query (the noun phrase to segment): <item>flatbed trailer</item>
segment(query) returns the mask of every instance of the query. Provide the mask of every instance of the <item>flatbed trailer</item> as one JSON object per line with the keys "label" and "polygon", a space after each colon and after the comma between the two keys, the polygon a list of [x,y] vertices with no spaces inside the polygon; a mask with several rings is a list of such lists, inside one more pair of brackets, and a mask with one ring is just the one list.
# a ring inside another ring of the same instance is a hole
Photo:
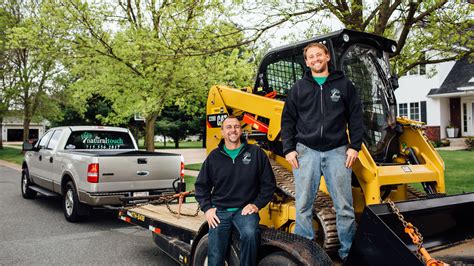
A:
{"label": "flatbed trailer", "polygon": [[[432,258],[454,265],[474,265],[474,193],[424,199],[395,203],[407,221],[418,227],[424,238],[424,244]],[[176,213],[179,204],[141,204],[136,206],[124,207],[119,211],[119,219],[150,230],[155,244],[169,256],[181,265],[206,265],[207,255],[207,240],[208,227],[204,214],[198,211],[198,203],[183,203],[180,217]],[[347,265],[425,265],[416,254],[417,247],[406,233],[397,216],[392,212],[386,203],[367,206],[359,222],[355,238],[347,260]],[[337,265],[317,243],[281,230],[266,228],[261,226],[261,243],[259,249],[259,265]],[[239,244],[238,235],[233,234],[226,265],[238,265]],[[259,212],[269,212],[268,206]]]}
{"label": "flatbed trailer", "polygon": [[[181,208],[181,215],[173,214],[169,209],[177,210],[178,204],[164,204],[158,205],[148,204],[135,207],[122,208],[119,212],[119,219],[137,225],[152,231],[152,236],[155,243],[163,252],[182,265],[204,265],[207,258],[207,237],[208,227],[204,214],[200,212],[196,213],[198,203],[184,203]],[[285,265],[331,265],[332,261],[320,246],[314,242],[299,236],[282,231],[261,227],[261,241],[259,249],[259,265],[273,265],[281,263]],[[230,249],[227,259],[228,265],[239,265],[239,242],[237,233],[232,236]],[[194,216],[182,215],[184,214],[197,214]]]}

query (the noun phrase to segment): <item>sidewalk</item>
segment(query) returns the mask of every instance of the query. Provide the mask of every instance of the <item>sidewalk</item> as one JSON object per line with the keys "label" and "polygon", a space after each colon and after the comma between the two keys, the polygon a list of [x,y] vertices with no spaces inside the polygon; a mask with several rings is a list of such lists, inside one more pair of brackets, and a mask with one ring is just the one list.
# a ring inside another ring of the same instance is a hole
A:
{"label": "sidewalk", "polygon": [[448,138],[449,142],[450,140],[450,145],[451,146],[435,148],[438,150],[456,151],[459,150],[465,150],[467,149],[467,145],[465,142],[465,138]]}

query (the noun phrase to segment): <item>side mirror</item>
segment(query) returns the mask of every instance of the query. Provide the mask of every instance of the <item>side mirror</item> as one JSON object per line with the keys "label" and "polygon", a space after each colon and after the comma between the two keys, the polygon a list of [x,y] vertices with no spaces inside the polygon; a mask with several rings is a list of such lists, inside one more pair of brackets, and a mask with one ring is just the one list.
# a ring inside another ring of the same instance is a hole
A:
{"label": "side mirror", "polygon": [[397,90],[395,89],[399,88],[398,77],[395,75],[393,75],[393,76],[389,78],[389,80],[392,86],[393,90]]}
{"label": "side mirror", "polygon": [[34,149],[34,145],[36,142],[37,141],[33,142],[29,141],[24,141],[22,146],[22,150],[25,151],[33,151]]}

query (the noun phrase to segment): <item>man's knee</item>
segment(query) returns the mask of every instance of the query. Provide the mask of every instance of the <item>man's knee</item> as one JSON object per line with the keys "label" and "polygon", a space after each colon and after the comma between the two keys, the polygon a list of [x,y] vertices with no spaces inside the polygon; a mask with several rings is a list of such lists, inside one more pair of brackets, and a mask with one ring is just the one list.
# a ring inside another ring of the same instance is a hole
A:
{"label": "man's knee", "polygon": [[242,240],[247,240],[252,241],[257,237],[258,237],[260,229],[259,228],[258,217],[256,216],[254,217],[246,217],[250,219],[245,219],[246,221],[240,225],[239,232],[241,241]]}

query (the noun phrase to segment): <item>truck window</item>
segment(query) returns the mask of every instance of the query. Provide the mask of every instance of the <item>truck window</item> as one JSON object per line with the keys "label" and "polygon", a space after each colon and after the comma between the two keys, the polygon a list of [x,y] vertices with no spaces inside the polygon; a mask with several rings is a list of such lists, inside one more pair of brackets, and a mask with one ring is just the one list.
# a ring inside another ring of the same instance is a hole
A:
{"label": "truck window", "polygon": [[63,130],[55,130],[48,144],[47,145],[47,149],[55,149],[59,141],[62,131]]}
{"label": "truck window", "polygon": [[54,131],[48,131],[41,139],[38,143],[37,146],[37,148],[42,149],[46,147]]}
{"label": "truck window", "polygon": [[133,142],[127,132],[107,131],[98,131],[89,130],[85,131],[76,131],[72,132],[68,139],[64,149],[90,149],[94,150],[109,149],[135,149]]}

